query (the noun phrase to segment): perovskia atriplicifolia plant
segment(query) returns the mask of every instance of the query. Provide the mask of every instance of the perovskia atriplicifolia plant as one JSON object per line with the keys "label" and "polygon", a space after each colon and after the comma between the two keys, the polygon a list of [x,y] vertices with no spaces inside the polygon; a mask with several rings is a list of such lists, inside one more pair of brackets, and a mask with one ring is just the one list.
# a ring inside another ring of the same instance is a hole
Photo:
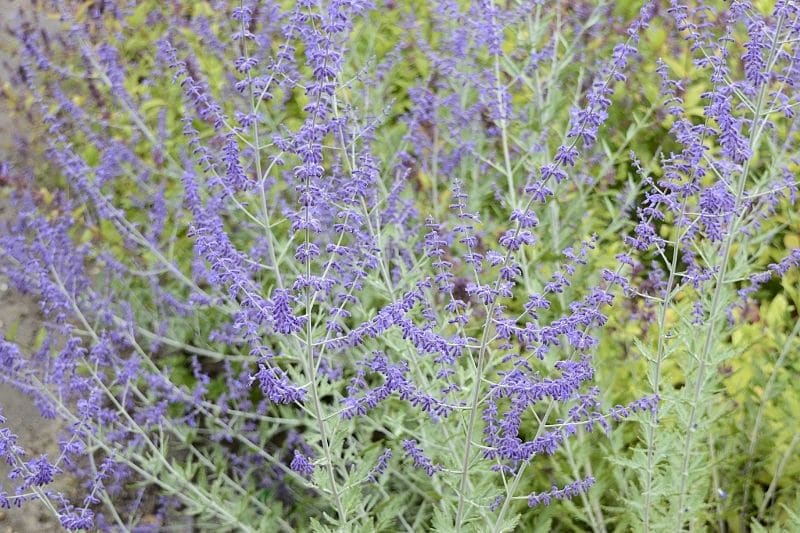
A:
{"label": "perovskia atriplicifolia plant", "polygon": [[[800,259],[796,250],[764,265],[763,252],[792,222],[777,221],[793,203],[798,12],[794,2],[779,2],[768,10],[739,1],[718,8],[644,2],[620,14],[614,3],[302,0],[290,2],[52,2],[62,25],[56,37],[26,24],[9,29],[21,44],[17,108],[41,129],[35,138],[18,137],[19,156],[7,168],[17,217],[0,235],[2,275],[39,301],[44,328],[34,347],[21,347],[7,337],[0,346],[7,381],[34,398],[42,413],[64,425],[59,457],[28,457],[10,427],[0,430],[0,454],[12,466],[12,490],[0,492],[3,507],[41,499],[67,529],[130,530],[152,511],[163,528],[178,514],[193,517],[198,528],[232,531],[348,531],[675,530],[712,528],[762,511],[750,501],[751,488],[733,489],[716,459],[712,425],[731,408],[719,370],[737,351],[728,333],[761,286],[789,275]],[[638,351],[627,389],[608,389],[616,367],[605,347],[618,342],[625,319],[640,325],[643,333],[627,339]],[[641,79],[652,79],[654,94],[633,94],[625,90]],[[53,489],[58,477],[74,478],[81,490]],[[676,55],[650,63],[654,48]]]}

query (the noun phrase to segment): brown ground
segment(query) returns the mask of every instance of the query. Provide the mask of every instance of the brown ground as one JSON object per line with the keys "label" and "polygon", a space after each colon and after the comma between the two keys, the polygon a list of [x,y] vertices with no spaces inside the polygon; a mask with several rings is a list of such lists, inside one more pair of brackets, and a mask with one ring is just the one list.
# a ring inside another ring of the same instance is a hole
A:
{"label": "brown ground", "polygon": [[[48,452],[50,458],[57,457],[58,451],[57,439],[58,423],[43,419],[31,400],[9,385],[0,383],[0,407],[10,429],[19,436],[19,443],[32,456]],[[25,348],[30,346],[39,327],[37,305],[16,292],[0,277],[0,335],[15,330],[15,341]],[[0,533],[25,533],[62,531],[57,518],[40,503],[32,502],[20,509],[0,510]],[[33,9],[32,0],[0,0],[0,26],[14,24],[18,19],[17,8],[22,7],[24,12]],[[0,160],[5,159],[12,147],[10,133],[14,121],[6,114],[0,102]],[[14,62],[6,33],[3,28],[0,32],[0,65]],[[10,207],[8,201],[8,191],[0,189],[0,220],[10,217]],[[7,478],[8,469],[3,462],[0,466],[0,490],[11,492]],[[8,80],[8,73],[0,66],[0,90]]]}
{"label": "brown ground", "polygon": [[[58,451],[57,440],[58,426],[56,422],[43,419],[31,400],[10,386],[0,383],[0,405],[3,415],[7,420],[6,424],[19,438],[18,442],[32,458],[46,452],[52,458],[57,457]],[[24,347],[30,344],[38,327],[36,303],[23,297],[8,287],[4,280],[0,279],[0,333],[16,326],[16,340]],[[20,509],[0,510],[0,533],[25,533],[61,531],[58,520],[39,502],[30,502]],[[8,468],[3,462],[0,466],[0,487],[10,493],[7,477]],[[3,209],[4,201],[0,196],[0,213]]]}

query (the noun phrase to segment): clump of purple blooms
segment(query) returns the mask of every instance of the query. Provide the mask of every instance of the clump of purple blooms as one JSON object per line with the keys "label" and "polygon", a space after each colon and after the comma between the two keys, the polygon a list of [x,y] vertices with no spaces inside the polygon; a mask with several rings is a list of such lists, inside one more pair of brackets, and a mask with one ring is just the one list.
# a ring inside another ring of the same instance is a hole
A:
{"label": "clump of purple blooms", "polygon": [[[136,483],[159,498],[154,511],[164,521],[173,509],[236,532],[317,529],[507,531],[554,502],[575,499],[588,509],[580,524],[604,531],[600,497],[636,500],[636,519],[658,531],[657,519],[681,529],[692,514],[655,516],[654,507],[701,510],[691,472],[701,456],[694,428],[712,415],[704,395],[726,325],[761,286],[800,265],[798,250],[756,271],[758,244],[736,244],[740,235],[758,236],[781,205],[796,205],[795,154],[800,10],[794,2],[779,1],[769,14],[737,0],[718,12],[709,6],[646,2],[625,20],[609,2],[458,2],[410,3],[357,0],[300,0],[292,2],[92,2],[85,13],[60,0],[51,5],[63,23],[57,39],[26,26],[13,29],[23,53],[15,82],[31,102],[30,115],[44,132],[33,147],[21,136],[18,151],[29,158],[8,168],[16,217],[0,233],[0,270],[16,289],[38,298],[44,329],[35,347],[0,339],[3,379],[33,398],[43,415],[64,425],[59,457],[28,457],[10,428],[0,426],[0,455],[11,468],[11,487],[0,491],[0,508],[41,498],[69,530],[128,528],[127,494]],[[636,308],[659,336],[653,348],[643,345],[640,389],[604,392],[597,384],[597,357],[612,313]],[[594,460],[574,462],[574,447],[606,445],[616,425],[632,416],[641,422],[641,436],[626,441],[631,454],[620,489],[591,471]],[[656,25],[709,81],[699,114],[686,112],[687,83],[672,62],[640,63],[651,25]],[[675,310],[690,318],[684,388],[666,386],[662,366],[677,344],[669,316]],[[639,96],[618,93],[640,76],[658,77],[660,88],[647,118],[634,120],[615,108]],[[654,118],[669,134],[658,154],[641,154],[631,142]],[[688,432],[681,445],[660,440],[659,421],[667,418]],[[610,213],[585,216],[586,197],[597,194],[613,200]],[[60,476],[77,480],[80,492],[51,488]],[[573,469],[555,473],[549,465],[565,453]],[[613,263],[600,264],[598,250],[612,250]],[[616,179],[616,168],[630,167],[628,183]],[[632,133],[622,141],[613,129],[623,125]],[[678,480],[659,478],[673,466]]]}

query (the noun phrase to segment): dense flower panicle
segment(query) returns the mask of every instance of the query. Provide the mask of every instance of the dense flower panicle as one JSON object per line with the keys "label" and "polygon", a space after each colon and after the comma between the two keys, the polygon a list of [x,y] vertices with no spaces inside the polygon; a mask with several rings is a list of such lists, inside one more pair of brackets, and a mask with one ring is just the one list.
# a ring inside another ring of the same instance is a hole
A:
{"label": "dense flower panicle", "polygon": [[309,477],[314,473],[315,468],[313,464],[309,462],[308,458],[303,455],[302,453],[295,449],[293,458],[290,465],[293,470],[299,473],[304,476]]}
{"label": "dense flower panicle", "polygon": [[16,444],[17,440],[17,436],[11,432],[8,428],[2,428],[0,431],[0,456],[8,466],[15,466],[19,458],[25,454],[24,448]]}
{"label": "dense flower panicle", "polygon": [[36,486],[40,487],[52,483],[60,470],[49,462],[46,454],[34,459],[26,462],[25,466],[29,474],[26,475],[23,487],[27,488],[31,486]]}
{"label": "dense flower panicle", "polygon": [[379,457],[374,467],[370,471],[367,477],[367,480],[374,483],[378,482],[380,476],[385,472],[389,465],[389,462],[393,456],[392,450],[387,448]]}
{"label": "dense flower panicle", "polygon": [[71,506],[59,509],[59,519],[62,526],[67,529],[73,531],[85,530],[93,527],[95,523],[95,515],[90,509],[82,508],[76,510]]}
{"label": "dense flower panicle", "polygon": [[[421,409],[434,419],[448,415],[452,408],[443,402],[417,389],[407,377],[409,371],[408,364],[404,362],[397,365],[391,365],[383,354],[377,354],[372,358],[364,362],[364,366],[373,372],[383,375],[384,383],[379,387],[369,390],[363,396],[348,396],[343,401],[345,407],[340,415],[347,420],[357,416],[363,416],[376,407],[379,403],[395,393],[403,400],[407,401],[412,405]],[[359,376],[359,380],[363,380],[363,372]],[[351,382],[351,390],[355,384]]]}
{"label": "dense flower panicle", "polygon": [[278,368],[268,368],[265,364],[261,364],[257,373],[251,377],[251,383],[258,381],[260,388],[267,398],[276,403],[281,404],[290,404],[296,402],[303,402],[307,392],[302,388],[300,388],[291,383],[285,374],[285,372]]}
{"label": "dense flower panicle", "polygon": [[290,306],[290,294],[284,290],[276,290],[273,294],[268,305],[268,309],[269,317],[273,323],[276,331],[283,334],[289,334],[298,331],[303,327],[304,319],[295,317]]}
{"label": "dense flower panicle", "polygon": [[554,486],[550,491],[537,493],[533,493],[528,496],[528,503],[529,507],[534,507],[538,505],[549,505],[555,500],[570,499],[582,493],[586,493],[595,482],[594,478],[590,476],[584,479],[579,480],[561,487]]}
{"label": "dense flower panicle", "polygon": [[230,186],[234,190],[240,190],[246,188],[248,183],[248,179],[241,165],[238,143],[234,134],[228,134],[225,146],[226,177],[227,181],[226,185]]}
{"label": "dense flower panicle", "polygon": [[417,440],[412,439],[407,439],[402,442],[402,446],[405,451],[406,456],[412,459],[414,467],[421,469],[429,476],[432,476],[442,469],[442,467],[433,463],[430,458],[426,456],[421,448],[419,448]]}

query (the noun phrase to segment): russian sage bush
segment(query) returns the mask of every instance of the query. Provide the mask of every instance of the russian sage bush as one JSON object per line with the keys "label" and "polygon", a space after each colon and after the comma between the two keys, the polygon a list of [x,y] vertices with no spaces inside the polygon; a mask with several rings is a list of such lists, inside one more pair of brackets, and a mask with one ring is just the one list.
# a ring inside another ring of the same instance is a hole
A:
{"label": "russian sage bush", "polygon": [[[756,506],[747,477],[755,470],[760,414],[742,463],[720,473],[712,424],[737,408],[721,389],[748,306],[800,263],[797,248],[773,260],[764,250],[796,223],[795,202],[798,6],[783,0],[773,6],[646,3],[620,12],[613,3],[302,0],[291,2],[127,2],[52,3],[63,25],[56,37],[27,25],[11,29],[21,46],[17,104],[39,128],[34,138],[18,137],[20,158],[7,168],[16,216],[0,237],[2,273],[21,291],[37,296],[44,330],[33,348],[2,340],[3,379],[33,397],[44,416],[64,425],[59,457],[28,457],[10,428],[0,429],[0,454],[11,465],[13,490],[0,492],[3,507],[40,498],[67,529],[146,530],[141,514],[152,511],[166,528],[177,514],[192,515],[199,529],[242,531],[505,531],[519,529],[679,531],[761,521],[782,476]],[[628,370],[624,357],[598,353],[622,337],[638,354]],[[624,391],[600,388],[623,370],[633,374]],[[795,327],[774,367],[788,365]],[[642,326],[630,339],[619,326],[627,321]],[[53,489],[57,478],[70,478],[78,488]],[[797,438],[784,447],[787,462]]]}

